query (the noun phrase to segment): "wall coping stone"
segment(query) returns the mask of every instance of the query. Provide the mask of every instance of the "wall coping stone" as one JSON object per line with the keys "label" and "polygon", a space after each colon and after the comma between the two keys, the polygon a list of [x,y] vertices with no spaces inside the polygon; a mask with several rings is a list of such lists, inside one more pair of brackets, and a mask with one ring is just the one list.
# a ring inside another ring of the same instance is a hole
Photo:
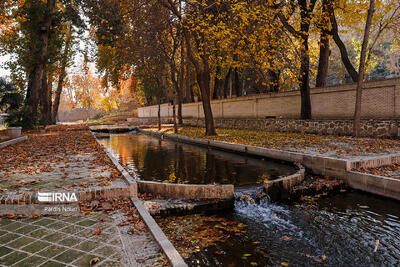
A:
{"label": "wall coping stone", "polygon": [[24,136],[16,138],[3,142],[0,143],[0,149],[4,148],[4,147],[18,143],[24,141],[28,139],[28,136]]}

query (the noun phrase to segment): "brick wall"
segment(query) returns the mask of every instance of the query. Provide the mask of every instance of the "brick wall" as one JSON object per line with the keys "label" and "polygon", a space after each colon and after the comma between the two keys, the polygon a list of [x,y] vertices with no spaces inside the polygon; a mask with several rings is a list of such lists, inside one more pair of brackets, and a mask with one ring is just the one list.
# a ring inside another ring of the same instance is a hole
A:
{"label": "brick wall", "polygon": [[[289,92],[284,92],[253,95],[228,99],[211,101],[214,118],[264,118],[267,116],[273,116],[279,118],[300,118],[300,91],[291,91]],[[365,119],[393,119],[400,118],[400,78],[396,78],[369,82],[365,83],[362,100],[362,117]],[[356,84],[352,84],[342,85],[311,89],[312,115],[314,119],[349,119],[353,117],[354,112]],[[201,102],[183,104],[182,114],[186,118],[203,118],[204,116]],[[158,105],[138,108],[138,117],[157,117]],[[172,117],[172,106],[168,103],[161,105],[161,117]]]}

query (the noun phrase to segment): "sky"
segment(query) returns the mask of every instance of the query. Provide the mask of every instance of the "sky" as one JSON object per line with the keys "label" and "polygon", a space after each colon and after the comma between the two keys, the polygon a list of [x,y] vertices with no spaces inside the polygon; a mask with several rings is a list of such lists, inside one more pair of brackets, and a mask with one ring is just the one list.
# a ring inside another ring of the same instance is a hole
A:
{"label": "sky", "polygon": [[0,77],[10,76],[10,72],[6,69],[5,69],[3,65],[4,65],[4,64],[7,60],[10,57],[6,55],[7,56],[0,56]]}

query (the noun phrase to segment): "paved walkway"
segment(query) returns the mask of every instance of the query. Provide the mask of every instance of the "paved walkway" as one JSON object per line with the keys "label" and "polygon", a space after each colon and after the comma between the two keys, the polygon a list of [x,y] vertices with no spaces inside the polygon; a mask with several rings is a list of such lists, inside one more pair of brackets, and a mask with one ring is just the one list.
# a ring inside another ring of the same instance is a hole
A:
{"label": "paved walkway", "polygon": [[22,142],[2,149],[0,152],[0,180],[1,190],[0,194],[16,191],[20,193],[31,191],[37,191],[43,189],[49,191],[57,189],[66,189],[83,190],[91,186],[109,186],[112,182],[118,184],[123,183],[121,175],[111,162],[88,130],[80,131],[67,131],[55,133],[50,132],[48,133],[29,135],[28,140]]}
{"label": "paved walkway", "polygon": [[[119,211],[109,215],[102,213],[87,216],[55,217],[46,217],[35,219],[1,219],[0,224],[0,265],[5,266],[90,266],[90,262],[97,262],[95,266],[160,266],[163,262],[159,248],[152,238],[150,234],[144,231],[138,233],[128,234],[132,226],[117,226],[124,220],[124,216]],[[101,228],[101,232],[97,234],[96,230]]]}
{"label": "paved walkway", "polygon": [[[115,207],[115,200],[106,208],[99,204],[99,209],[82,210],[84,214],[69,216],[50,216],[35,218],[18,218],[12,214],[6,217],[0,218],[0,266],[89,266],[93,264],[97,266],[161,266],[165,264],[164,256],[159,247],[140,218],[132,203],[125,201],[123,205]],[[94,187],[105,189],[112,185],[127,186],[119,172],[86,127],[78,126],[57,126],[48,131],[31,132],[27,140],[0,150],[0,198],[12,195],[23,195],[27,193],[62,190],[75,191],[84,191]]]}

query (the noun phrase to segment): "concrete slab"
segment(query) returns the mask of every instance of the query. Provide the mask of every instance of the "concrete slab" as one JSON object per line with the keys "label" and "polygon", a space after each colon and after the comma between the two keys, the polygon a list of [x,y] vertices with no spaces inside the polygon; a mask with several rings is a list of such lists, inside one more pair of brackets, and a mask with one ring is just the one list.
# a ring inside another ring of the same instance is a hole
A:
{"label": "concrete slab", "polygon": [[24,141],[28,139],[28,136],[24,136],[16,138],[6,141],[0,143],[0,149],[4,148],[4,147],[18,143]]}

